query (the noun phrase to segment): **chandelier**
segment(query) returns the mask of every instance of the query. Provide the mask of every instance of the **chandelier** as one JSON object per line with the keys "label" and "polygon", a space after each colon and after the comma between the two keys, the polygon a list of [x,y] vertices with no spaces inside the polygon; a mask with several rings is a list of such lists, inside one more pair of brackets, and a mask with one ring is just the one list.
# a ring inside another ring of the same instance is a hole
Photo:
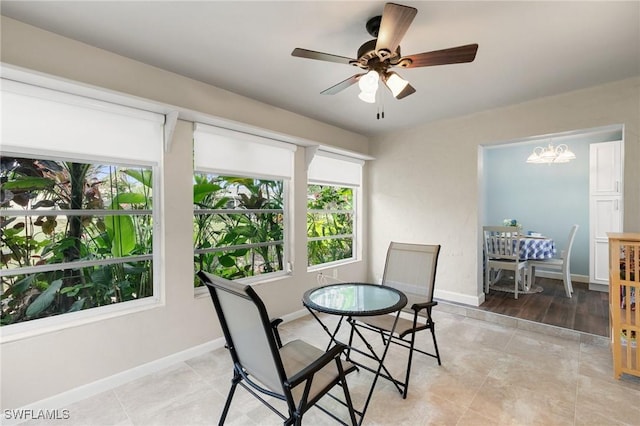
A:
{"label": "chandelier", "polygon": [[561,144],[555,147],[550,141],[547,147],[541,147],[539,146],[534,149],[532,154],[526,160],[527,163],[542,164],[561,163],[565,163],[576,158],[575,154],[570,150],[566,144]]}

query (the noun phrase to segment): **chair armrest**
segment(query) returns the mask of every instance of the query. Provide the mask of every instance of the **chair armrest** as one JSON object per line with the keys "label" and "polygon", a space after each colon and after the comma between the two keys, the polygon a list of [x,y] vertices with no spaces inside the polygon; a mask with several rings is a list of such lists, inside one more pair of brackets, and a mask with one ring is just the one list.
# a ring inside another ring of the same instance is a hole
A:
{"label": "chair armrest", "polygon": [[270,323],[278,348],[280,348],[283,346],[282,343],[278,328],[277,327],[284,321],[280,318],[277,318],[272,320],[271,319]]}
{"label": "chair armrest", "polygon": [[429,301],[431,302],[417,303],[413,304],[411,308],[415,311],[417,312],[423,309],[428,309],[426,310],[430,311],[432,307],[437,305],[439,303],[436,301]]}
{"label": "chair armrest", "polygon": [[336,358],[339,357],[346,347],[347,346],[341,343],[336,343],[335,345],[312,363],[295,374],[287,380],[285,384],[292,388],[312,377],[314,374]]}

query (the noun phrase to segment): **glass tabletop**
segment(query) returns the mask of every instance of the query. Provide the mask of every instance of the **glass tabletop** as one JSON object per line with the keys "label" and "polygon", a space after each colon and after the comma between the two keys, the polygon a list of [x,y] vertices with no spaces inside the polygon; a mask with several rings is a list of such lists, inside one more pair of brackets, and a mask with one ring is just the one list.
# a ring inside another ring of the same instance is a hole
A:
{"label": "glass tabletop", "polygon": [[403,293],[393,288],[379,285],[364,283],[338,283],[311,289],[303,294],[303,304],[307,307],[320,312],[339,315],[361,316],[380,315],[398,311],[406,305],[407,299]]}

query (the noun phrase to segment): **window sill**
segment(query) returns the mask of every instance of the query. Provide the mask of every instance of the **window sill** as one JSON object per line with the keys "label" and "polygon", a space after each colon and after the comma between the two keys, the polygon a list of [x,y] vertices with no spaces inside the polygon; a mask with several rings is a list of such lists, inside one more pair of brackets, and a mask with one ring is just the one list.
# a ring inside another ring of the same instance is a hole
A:
{"label": "window sill", "polygon": [[[246,285],[255,286],[269,283],[270,282],[276,281],[291,277],[291,273],[283,271],[278,272],[274,272],[267,275],[260,275],[252,277],[237,280],[237,282]],[[194,298],[198,299],[204,297],[208,297],[209,293],[205,286],[194,287]]]}
{"label": "window sill", "polygon": [[1,344],[23,340],[54,332],[58,332],[68,329],[82,326],[96,322],[131,314],[163,306],[158,297],[151,296],[144,299],[126,302],[70,313],[3,326],[0,329],[0,342]]}
{"label": "window sill", "polygon": [[360,262],[360,260],[356,258],[352,258],[346,259],[311,266],[307,268],[307,272],[319,272],[338,267]]}

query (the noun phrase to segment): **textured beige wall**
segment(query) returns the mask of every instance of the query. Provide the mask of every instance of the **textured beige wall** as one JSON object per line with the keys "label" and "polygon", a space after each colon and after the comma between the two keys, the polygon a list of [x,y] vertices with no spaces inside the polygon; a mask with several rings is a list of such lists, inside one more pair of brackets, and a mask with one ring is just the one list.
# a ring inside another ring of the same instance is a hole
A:
{"label": "textured beige wall", "polygon": [[370,154],[377,159],[369,166],[369,250],[370,278],[377,279],[381,276],[385,250],[390,240],[442,243],[436,289],[436,297],[472,303],[482,299],[480,271],[481,259],[479,228],[481,223],[479,175],[480,177],[479,147],[539,135],[617,124],[625,124],[625,231],[639,231],[640,225],[640,77],[453,119],[436,122],[377,138],[371,141]]}
{"label": "textured beige wall", "polygon": [[[194,297],[192,251],[192,123],[179,119],[170,151],[165,153],[161,212],[162,232],[156,237],[162,241],[161,276],[156,278],[162,283],[163,303],[150,309],[116,316],[15,341],[3,342],[1,348],[2,391],[1,409],[12,409],[36,402],[219,338],[221,334],[209,296]],[[365,137],[236,95],[232,93],[80,43],[1,17],[1,61],[5,63],[173,105],[289,135],[366,154],[368,141]],[[301,298],[303,292],[317,284],[316,274],[306,272],[306,181],[305,148],[299,148],[295,157],[294,194],[292,239],[294,268],[292,276],[256,285],[272,316],[282,316],[302,309]],[[339,267],[339,276],[343,279],[362,279],[366,274],[364,261]]]}

